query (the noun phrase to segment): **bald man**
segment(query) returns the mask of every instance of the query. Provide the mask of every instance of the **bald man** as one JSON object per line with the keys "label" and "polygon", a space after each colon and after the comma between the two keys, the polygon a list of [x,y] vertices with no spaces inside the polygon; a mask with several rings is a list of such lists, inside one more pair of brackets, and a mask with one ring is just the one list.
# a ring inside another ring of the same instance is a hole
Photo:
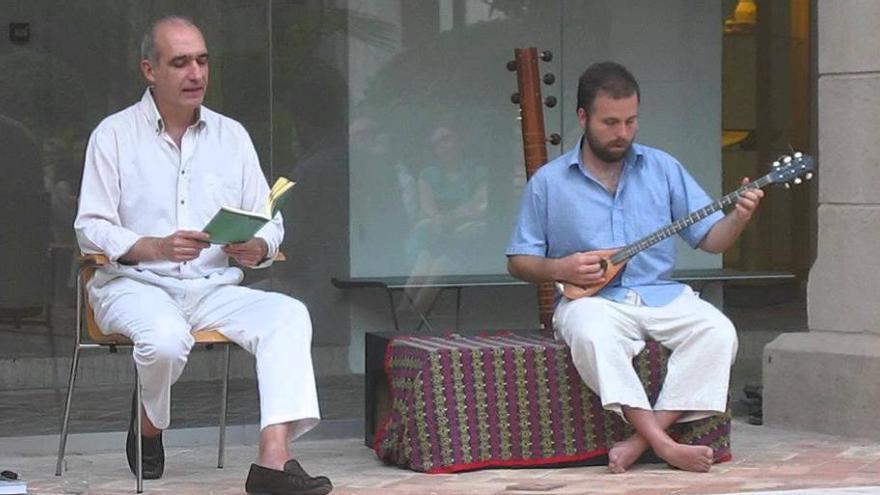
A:
{"label": "bald man", "polygon": [[170,389],[183,370],[194,341],[192,331],[212,327],[255,356],[259,388],[261,419],[259,457],[247,476],[246,489],[249,494],[328,494],[333,488],[329,478],[309,476],[289,452],[289,442],[317,425],[320,417],[310,351],[312,330],[309,312],[302,303],[285,295],[240,287],[242,270],[228,262],[251,268],[266,268],[277,253],[284,234],[280,213],[248,242],[218,246],[201,230],[222,205],[255,211],[267,200],[269,188],[250,137],[240,123],[202,106],[209,79],[209,56],[202,33],[189,18],[171,16],[158,19],[142,39],[140,68],[149,85],[139,103],[106,118],[92,133],[86,153],[80,201],[75,227],[81,251],[105,253],[113,262],[99,270],[88,286],[88,295],[102,332],[126,334],[134,343],[133,356],[143,387],[143,404],[133,403],[126,448],[129,466],[136,473],[135,407],[143,407],[143,471],[145,479],[161,478],[165,466],[161,432],[170,425]]}

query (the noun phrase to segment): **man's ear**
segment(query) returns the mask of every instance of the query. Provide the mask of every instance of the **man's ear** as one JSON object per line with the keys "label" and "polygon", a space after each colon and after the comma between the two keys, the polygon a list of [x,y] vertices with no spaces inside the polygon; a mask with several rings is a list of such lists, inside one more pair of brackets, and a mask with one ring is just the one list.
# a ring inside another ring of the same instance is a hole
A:
{"label": "man's ear", "polygon": [[140,63],[140,68],[143,75],[146,80],[151,83],[155,83],[155,77],[153,73],[153,69],[152,62],[147,59],[142,59]]}
{"label": "man's ear", "polygon": [[585,109],[581,107],[577,109],[577,115],[578,121],[583,130],[587,128],[587,124],[589,120],[589,115]]}

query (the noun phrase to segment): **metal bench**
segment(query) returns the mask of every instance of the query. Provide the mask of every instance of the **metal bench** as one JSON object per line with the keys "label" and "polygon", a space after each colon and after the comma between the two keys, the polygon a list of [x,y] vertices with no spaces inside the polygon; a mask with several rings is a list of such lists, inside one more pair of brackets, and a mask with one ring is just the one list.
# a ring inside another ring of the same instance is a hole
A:
{"label": "metal bench", "polygon": [[[420,322],[416,332],[424,327],[433,332],[430,316],[441,294],[447,290],[454,290],[456,299],[455,310],[455,329],[459,330],[462,291],[467,288],[518,286],[531,284],[508,275],[488,274],[486,275],[384,277],[331,278],[331,282],[337,289],[385,289],[387,296],[395,331],[400,331],[400,327],[394,293],[401,292],[408,305],[419,318]],[[736,281],[758,281],[794,279],[796,275],[783,271],[745,271],[720,268],[718,269],[696,269],[678,270],[673,273],[673,279],[691,285],[696,291],[703,291],[712,284]],[[426,310],[420,310],[407,292],[412,289],[437,289]]]}

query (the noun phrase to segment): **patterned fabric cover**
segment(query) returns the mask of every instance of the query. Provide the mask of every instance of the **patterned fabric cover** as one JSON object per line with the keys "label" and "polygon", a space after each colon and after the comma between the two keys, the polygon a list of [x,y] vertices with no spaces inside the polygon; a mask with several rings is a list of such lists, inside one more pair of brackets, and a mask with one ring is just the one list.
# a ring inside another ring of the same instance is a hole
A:
{"label": "patterned fabric cover", "polygon": [[[604,411],[598,397],[585,386],[573,366],[567,346],[539,333],[517,334],[505,333],[491,336],[399,337],[392,340],[386,351],[385,370],[390,382],[392,409],[377,432],[374,449],[384,462],[428,473],[449,473],[489,467],[530,466],[582,461],[606,454],[610,446],[631,434],[631,428],[615,414]],[[730,412],[722,415],[676,426],[673,436],[686,443],[712,446],[718,463],[730,459]],[[633,362],[653,404],[656,399],[664,376],[669,351],[653,341]]]}

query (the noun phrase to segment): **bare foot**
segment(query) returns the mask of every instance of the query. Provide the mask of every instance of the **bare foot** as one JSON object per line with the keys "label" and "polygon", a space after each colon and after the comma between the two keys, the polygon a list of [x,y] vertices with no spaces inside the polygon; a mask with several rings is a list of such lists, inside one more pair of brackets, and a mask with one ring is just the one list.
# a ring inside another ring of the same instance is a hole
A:
{"label": "bare foot", "polygon": [[627,439],[616,443],[610,450],[608,455],[609,461],[608,466],[609,472],[617,474],[623,473],[648,449],[648,443],[640,436],[636,434]]}
{"label": "bare foot", "polygon": [[694,472],[708,472],[713,462],[713,451],[710,447],[704,446],[694,446],[675,443],[655,451],[659,456],[675,467],[684,470]]}

